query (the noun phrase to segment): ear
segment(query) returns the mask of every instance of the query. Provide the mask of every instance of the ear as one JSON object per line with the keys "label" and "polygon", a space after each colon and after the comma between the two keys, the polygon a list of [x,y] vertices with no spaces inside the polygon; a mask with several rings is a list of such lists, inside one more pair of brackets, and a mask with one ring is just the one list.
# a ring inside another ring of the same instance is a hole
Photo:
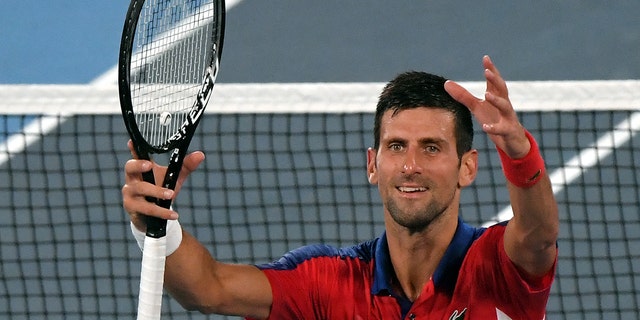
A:
{"label": "ear", "polygon": [[377,150],[372,148],[368,148],[367,151],[367,178],[370,184],[374,185],[377,184],[377,171],[376,160]]}
{"label": "ear", "polygon": [[466,187],[472,184],[477,174],[478,168],[478,154],[477,150],[473,149],[465,153],[462,157],[459,171],[459,175],[458,186],[462,188]]}

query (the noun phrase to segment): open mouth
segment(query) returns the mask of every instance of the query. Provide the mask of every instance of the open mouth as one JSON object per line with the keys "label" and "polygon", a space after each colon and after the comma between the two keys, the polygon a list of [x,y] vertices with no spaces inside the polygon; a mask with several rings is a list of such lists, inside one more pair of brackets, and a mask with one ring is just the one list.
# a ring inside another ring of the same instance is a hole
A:
{"label": "open mouth", "polygon": [[427,188],[423,187],[403,187],[401,186],[396,188],[401,192],[409,193],[422,192],[427,191]]}

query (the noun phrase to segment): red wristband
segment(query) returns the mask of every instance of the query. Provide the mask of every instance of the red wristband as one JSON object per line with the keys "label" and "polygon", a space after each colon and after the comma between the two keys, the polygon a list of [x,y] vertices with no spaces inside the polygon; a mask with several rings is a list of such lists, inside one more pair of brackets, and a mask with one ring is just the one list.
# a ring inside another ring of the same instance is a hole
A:
{"label": "red wristband", "polygon": [[525,130],[525,134],[529,141],[531,146],[527,155],[519,159],[513,159],[511,158],[499,148],[497,148],[501,161],[504,174],[507,180],[517,187],[526,188],[531,187],[537,183],[543,175],[545,171],[545,166],[544,161],[539,151],[538,145],[533,137],[529,132]]}

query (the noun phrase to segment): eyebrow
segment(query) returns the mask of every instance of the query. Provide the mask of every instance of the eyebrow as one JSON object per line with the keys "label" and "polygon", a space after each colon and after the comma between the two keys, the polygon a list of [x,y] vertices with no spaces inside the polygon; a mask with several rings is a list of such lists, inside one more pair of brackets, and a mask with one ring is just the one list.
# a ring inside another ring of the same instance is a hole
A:
{"label": "eyebrow", "polygon": [[[421,145],[433,144],[442,145],[448,145],[449,143],[446,139],[433,137],[425,137],[427,138],[422,138],[417,141]],[[392,138],[380,140],[386,144],[393,143],[393,142],[407,144],[409,139],[397,137]]]}
{"label": "eyebrow", "polygon": [[434,143],[439,145],[448,144],[448,141],[445,139],[440,138],[426,137],[428,138],[423,138],[419,140],[419,143],[422,144],[430,144]]}

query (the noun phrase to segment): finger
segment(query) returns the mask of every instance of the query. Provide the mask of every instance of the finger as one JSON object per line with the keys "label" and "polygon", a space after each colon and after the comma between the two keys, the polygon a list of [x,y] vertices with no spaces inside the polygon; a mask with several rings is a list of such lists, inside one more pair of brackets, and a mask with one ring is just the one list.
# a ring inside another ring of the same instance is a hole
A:
{"label": "finger", "polygon": [[484,63],[485,68],[484,75],[487,82],[487,91],[495,92],[497,94],[504,97],[508,97],[508,90],[506,82],[495,65],[493,63],[488,56],[485,56]]}
{"label": "finger", "polygon": [[477,98],[467,90],[457,83],[453,81],[447,80],[444,85],[445,90],[450,94],[452,98],[469,108],[473,114],[474,110],[481,101],[481,100]]}
{"label": "finger", "polygon": [[175,191],[165,188],[159,187],[144,181],[133,181],[135,182],[125,184],[122,189],[123,205],[127,212],[128,212],[132,215],[139,214],[155,216],[166,219],[173,217],[177,213],[159,206],[153,201],[149,201],[152,199],[161,199],[165,200],[172,199],[175,195]]}
{"label": "finger", "polygon": [[504,97],[508,97],[508,92],[507,88],[506,83],[502,77],[500,72],[493,62],[489,56],[483,56],[483,65],[485,68],[484,75],[487,82],[487,91],[495,92],[495,93]]}
{"label": "finger", "polygon": [[508,97],[508,89],[505,80],[500,76],[494,73],[493,71],[486,69],[484,73],[485,78],[487,82],[487,91],[492,92],[503,97]]}
{"label": "finger", "polygon": [[156,198],[164,200],[174,199],[173,198],[175,195],[175,191],[170,189],[161,187],[147,182],[140,179],[131,179],[124,184],[122,191],[124,197],[147,197]]}
{"label": "finger", "polygon": [[186,156],[183,163],[183,171],[184,169],[186,174],[189,174],[197,169],[201,163],[205,160],[205,156],[203,152],[199,151],[194,151]]}
{"label": "finger", "polygon": [[485,92],[485,100],[498,110],[500,114],[504,117],[510,118],[515,117],[515,112],[509,99],[498,96],[491,92]]}
{"label": "finger", "polygon": [[138,196],[132,196],[130,190],[129,192],[126,187],[123,190],[123,208],[129,213],[131,220],[135,222],[138,227],[140,222],[144,222],[144,216],[150,216],[171,220],[179,218],[177,212],[159,206],[154,202],[147,201],[146,197]]}
{"label": "finger", "polygon": [[131,159],[126,162],[125,167],[125,181],[127,182],[135,180],[141,180],[141,174],[149,171],[152,167],[152,163],[147,160],[143,160]]}
{"label": "finger", "polygon": [[500,73],[498,69],[493,62],[489,55],[484,55],[483,58],[482,63],[483,61],[483,67],[488,70],[489,70],[500,77]]}
{"label": "finger", "polygon": [[491,105],[498,112],[499,116],[493,123],[486,123],[490,125],[490,127],[482,127],[488,133],[499,134],[501,135],[510,133],[512,127],[520,127],[519,119],[513,107],[511,102],[508,98],[504,98],[497,96],[490,92],[485,92],[485,101]]}
{"label": "finger", "polygon": [[135,148],[133,143],[132,140],[128,140],[127,145],[128,149],[129,149],[131,154],[134,159],[138,159],[136,151],[135,153]]}
{"label": "finger", "polygon": [[176,193],[180,191],[182,186],[184,182],[192,172],[196,170],[199,165],[204,161],[205,157],[204,153],[200,151],[196,151],[189,154],[185,157],[180,175],[178,176],[178,180],[175,189]]}

